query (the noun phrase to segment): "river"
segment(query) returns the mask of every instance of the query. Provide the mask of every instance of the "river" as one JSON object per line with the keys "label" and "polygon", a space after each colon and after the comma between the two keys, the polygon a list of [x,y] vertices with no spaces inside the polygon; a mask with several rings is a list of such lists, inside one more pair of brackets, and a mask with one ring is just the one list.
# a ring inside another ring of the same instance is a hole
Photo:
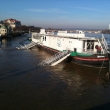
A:
{"label": "river", "polygon": [[2,42],[0,50],[0,110],[103,110],[109,110],[110,106],[110,81],[106,76],[106,69],[101,70],[99,69],[88,68],[76,65],[71,63],[67,63],[64,61],[54,67],[46,66],[39,66],[38,64],[45,59],[51,56],[52,55],[48,53],[43,50],[40,50],[36,47],[35,47],[31,49],[17,50],[19,49],[15,48],[19,46],[19,42],[27,38],[25,37],[15,37],[17,38],[12,38],[4,39]]}

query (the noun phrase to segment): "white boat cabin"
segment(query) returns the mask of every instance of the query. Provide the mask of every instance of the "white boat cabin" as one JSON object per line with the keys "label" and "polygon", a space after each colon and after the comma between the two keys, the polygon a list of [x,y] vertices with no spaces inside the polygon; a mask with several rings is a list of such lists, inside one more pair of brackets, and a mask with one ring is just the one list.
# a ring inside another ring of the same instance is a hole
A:
{"label": "white boat cabin", "polygon": [[[56,34],[50,34],[45,32],[45,29],[41,29],[40,32],[40,33],[33,32],[31,33],[32,35],[32,41],[39,44],[40,45],[45,46],[50,48],[55,49],[59,51],[68,50],[86,53],[87,52],[96,53],[97,51],[97,49],[95,47],[96,45],[101,46],[101,44],[98,38],[92,37],[86,37],[84,32],[83,31],[79,31],[79,33],[69,33],[66,31],[58,31],[58,33]],[[103,48],[102,51],[103,53]]]}

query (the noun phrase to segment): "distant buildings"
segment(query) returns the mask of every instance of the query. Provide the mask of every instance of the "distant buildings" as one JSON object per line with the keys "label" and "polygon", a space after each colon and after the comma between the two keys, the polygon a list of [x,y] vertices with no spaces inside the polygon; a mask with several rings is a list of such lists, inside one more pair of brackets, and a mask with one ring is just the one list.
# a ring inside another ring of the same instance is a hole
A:
{"label": "distant buildings", "polygon": [[8,26],[4,24],[2,25],[0,25],[0,36],[6,36],[12,33],[12,29],[8,24]]}
{"label": "distant buildings", "polygon": [[4,25],[2,21],[0,23],[0,35],[4,35],[3,36],[7,34],[7,29],[5,25]]}
{"label": "distant buildings", "polygon": [[15,19],[9,18],[11,19],[4,20],[4,23],[9,24],[12,29],[16,27],[21,26],[21,22]]}
{"label": "distant buildings", "polygon": [[11,19],[3,20],[5,21],[0,21],[0,35],[2,36],[6,36],[10,34],[12,34],[14,28],[21,26],[21,22],[15,19],[9,18]]}
{"label": "distant buildings", "polygon": [[15,32],[20,32],[24,33],[25,31],[25,33],[32,32],[40,32],[41,27],[37,27],[31,26],[22,25],[22,26],[17,27],[12,30]]}

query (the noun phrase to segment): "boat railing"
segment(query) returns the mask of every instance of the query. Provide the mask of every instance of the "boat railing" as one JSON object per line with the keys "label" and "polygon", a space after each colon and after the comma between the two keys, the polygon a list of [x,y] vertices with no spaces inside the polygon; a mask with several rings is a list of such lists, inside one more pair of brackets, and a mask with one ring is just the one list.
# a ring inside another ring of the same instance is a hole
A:
{"label": "boat railing", "polygon": [[91,51],[87,50],[89,51],[83,51],[80,53],[84,54],[88,54],[95,55],[93,54],[100,55],[98,54],[102,55],[107,54],[102,51],[101,52],[101,53],[96,52],[98,51]]}
{"label": "boat railing", "polygon": [[23,44],[19,43],[20,47],[16,47],[19,49],[28,49],[38,44],[34,42],[30,42],[29,44],[21,43]]}
{"label": "boat railing", "polygon": [[103,34],[102,35],[102,41],[103,41],[106,48],[108,49],[108,45],[106,40]]}
{"label": "boat railing", "polygon": [[90,50],[88,51],[83,51],[80,53],[89,54],[94,54],[98,53]]}
{"label": "boat railing", "polygon": [[103,49],[103,53],[110,53],[109,50],[109,46],[103,34],[102,33],[102,38],[100,39],[99,40]]}
{"label": "boat railing", "polygon": [[71,52],[68,50],[64,50],[64,51],[57,53],[54,55],[41,62],[42,63],[38,64],[43,66],[46,65],[50,65],[55,62],[59,60]]}
{"label": "boat railing", "polygon": [[83,48],[77,48],[79,51],[76,52],[87,54],[97,54],[97,52],[92,49],[84,49],[86,48],[82,49]]}
{"label": "boat railing", "polygon": [[[92,50],[94,49],[90,49],[84,50],[86,49],[76,48],[80,51],[76,51],[79,53],[84,54],[94,55],[94,54],[98,55],[97,54],[99,55],[99,53],[97,53],[97,51]],[[102,50],[100,54],[100,55],[106,54],[105,53],[104,54]]]}

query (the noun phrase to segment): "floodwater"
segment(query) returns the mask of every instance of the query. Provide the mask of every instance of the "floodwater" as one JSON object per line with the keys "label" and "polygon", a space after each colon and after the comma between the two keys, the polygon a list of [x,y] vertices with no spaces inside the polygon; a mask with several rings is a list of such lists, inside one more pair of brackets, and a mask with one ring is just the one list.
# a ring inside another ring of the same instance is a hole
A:
{"label": "floodwater", "polygon": [[45,59],[51,56],[52,55],[48,53],[43,50],[40,50],[36,47],[35,47],[31,49],[19,50],[15,47],[19,47],[19,42],[27,38],[25,37],[18,37],[14,38],[4,39],[2,42],[0,52],[0,110],[109,110],[110,108],[110,81],[106,76],[107,70],[105,69],[100,70],[100,69],[87,68],[63,61],[63,62],[59,64],[54,67],[46,66],[38,66],[39,63]]}

